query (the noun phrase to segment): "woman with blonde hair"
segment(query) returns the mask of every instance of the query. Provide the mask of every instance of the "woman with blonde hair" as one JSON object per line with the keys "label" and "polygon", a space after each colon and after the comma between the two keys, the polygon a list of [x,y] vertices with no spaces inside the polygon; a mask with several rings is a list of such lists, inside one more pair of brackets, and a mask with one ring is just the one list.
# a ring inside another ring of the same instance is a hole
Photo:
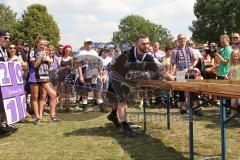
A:
{"label": "woman with blonde hair", "polygon": [[[39,125],[41,124],[42,114],[44,108],[46,96],[46,94],[48,94],[50,98],[50,104],[49,102],[50,107],[50,111],[51,121],[53,122],[57,122],[61,120],[55,116],[56,97],[56,93],[54,89],[50,86],[49,81],[49,69],[50,65],[52,62],[51,58],[47,55],[46,50],[47,41],[42,37],[40,37],[36,39],[35,44],[35,48],[34,50],[30,52],[29,59],[30,64],[29,69],[29,80],[31,92],[31,97],[32,105],[33,107],[36,120],[34,124]],[[41,93],[40,95],[38,94]]]}

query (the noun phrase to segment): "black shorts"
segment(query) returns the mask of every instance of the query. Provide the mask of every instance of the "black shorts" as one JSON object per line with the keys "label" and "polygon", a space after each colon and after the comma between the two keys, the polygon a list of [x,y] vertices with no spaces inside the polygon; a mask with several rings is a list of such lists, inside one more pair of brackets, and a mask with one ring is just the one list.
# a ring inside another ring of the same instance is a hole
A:
{"label": "black shorts", "polygon": [[108,89],[107,98],[111,101],[124,102],[126,103],[129,99],[130,97],[131,99],[131,91],[129,87],[125,85],[124,85],[120,82],[112,80],[110,80],[109,88]]}

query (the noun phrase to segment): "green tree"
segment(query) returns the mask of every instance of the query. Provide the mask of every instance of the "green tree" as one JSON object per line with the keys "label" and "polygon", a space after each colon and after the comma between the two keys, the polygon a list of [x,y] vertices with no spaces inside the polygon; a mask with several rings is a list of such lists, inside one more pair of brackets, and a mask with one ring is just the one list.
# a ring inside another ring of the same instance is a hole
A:
{"label": "green tree", "polygon": [[48,14],[47,9],[46,7],[40,4],[35,4],[28,6],[26,11],[24,11],[23,15],[17,26],[19,33],[17,36],[18,38],[23,39],[27,41],[32,45],[34,44],[34,40],[39,36],[43,36],[47,38],[52,45],[57,45],[60,39],[60,32],[56,22],[54,20],[52,16]]}
{"label": "green tree", "polygon": [[15,32],[15,30],[14,32],[17,22],[16,17],[17,13],[10,9],[10,7],[5,5],[5,4],[0,3],[0,29],[8,30],[10,33]]}
{"label": "green tree", "polygon": [[198,20],[194,20],[191,27],[189,27],[190,31],[192,31],[193,35],[192,34],[193,39],[199,42],[218,42],[219,40],[220,35],[224,34],[228,34],[229,35],[235,32],[240,32],[240,8],[240,1],[238,0],[210,0],[212,1],[206,0],[197,0],[194,6],[194,13],[197,19]]}
{"label": "green tree", "polygon": [[116,43],[132,43],[136,42],[136,39],[139,34],[144,33],[148,35],[151,42],[157,41],[163,46],[164,46],[168,43],[172,42],[173,38],[168,30],[160,25],[155,24],[153,23],[141,16],[135,15],[130,15],[121,19],[119,26],[119,30],[118,32],[114,32],[113,37],[113,42]]}

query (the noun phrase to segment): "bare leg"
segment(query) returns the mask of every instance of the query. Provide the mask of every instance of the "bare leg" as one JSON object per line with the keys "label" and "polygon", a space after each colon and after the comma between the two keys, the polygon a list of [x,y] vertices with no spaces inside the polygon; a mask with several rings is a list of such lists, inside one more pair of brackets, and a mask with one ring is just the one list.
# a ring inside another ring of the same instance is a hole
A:
{"label": "bare leg", "polygon": [[125,102],[120,102],[118,105],[118,109],[119,121],[122,122],[126,122],[127,121],[126,114],[126,108],[127,106]]}
{"label": "bare leg", "polygon": [[39,108],[39,112],[41,120],[42,118],[42,114],[46,104],[46,98],[47,92],[45,88],[44,87],[43,88],[44,84],[41,84],[40,89],[40,95]]}
{"label": "bare leg", "polygon": [[69,110],[70,106],[69,107],[70,101],[70,94],[72,87],[72,85],[68,84],[66,84],[65,97],[65,105],[66,103],[65,107],[66,105],[66,110]]}
{"label": "bare leg", "polygon": [[40,119],[39,110],[38,97],[39,89],[39,85],[37,84],[32,84],[30,85],[31,91],[31,99],[32,105],[36,119]]}
{"label": "bare leg", "polygon": [[62,82],[60,82],[60,87],[61,91],[59,99],[60,103],[60,109],[63,109],[63,101],[65,98],[65,84]]}
{"label": "bare leg", "polygon": [[50,98],[50,104],[49,102],[50,108],[50,114],[51,118],[55,117],[55,113],[56,101],[56,91],[48,84],[50,83],[47,83],[43,84],[43,89],[44,87],[47,92]]}

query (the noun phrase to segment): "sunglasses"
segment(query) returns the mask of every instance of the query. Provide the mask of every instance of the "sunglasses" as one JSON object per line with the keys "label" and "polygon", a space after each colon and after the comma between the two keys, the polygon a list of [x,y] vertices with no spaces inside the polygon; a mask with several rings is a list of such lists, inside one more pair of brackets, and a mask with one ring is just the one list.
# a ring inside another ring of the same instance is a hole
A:
{"label": "sunglasses", "polygon": [[177,40],[185,40],[187,38],[180,38]]}
{"label": "sunglasses", "polygon": [[11,38],[9,37],[4,37],[4,40],[9,40]]}
{"label": "sunglasses", "polygon": [[239,39],[239,37],[233,37],[233,39]]}
{"label": "sunglasses", "polygon": [[9,49],[14,49],[15,51],[16,47],[9,47]]}
{"label": "sunglasses", "polygon": [[188,45],[192,46],[195,44],[191,43]]}

